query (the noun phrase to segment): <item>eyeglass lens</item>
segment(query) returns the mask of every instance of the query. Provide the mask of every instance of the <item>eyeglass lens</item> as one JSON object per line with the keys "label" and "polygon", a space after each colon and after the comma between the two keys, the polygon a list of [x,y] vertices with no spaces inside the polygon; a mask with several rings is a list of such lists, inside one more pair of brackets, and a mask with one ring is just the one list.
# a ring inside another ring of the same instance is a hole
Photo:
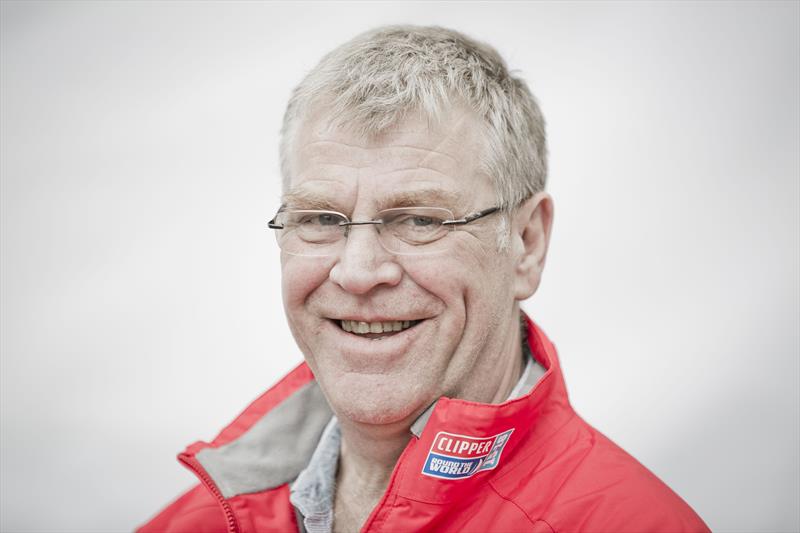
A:
{"label": "eyeglass lens", "polygon": [[[395,208],[382,211],[377,214],[374,221],[366,226],[374,225],[381,245],[389,252],[404,255],[411,255],[437,253],[445,250],[447,239],[443,239],[454,227],[441,224],[453,218],[453,212],[443,208],[425,208]],[[283,251],[292,255],[309,256],[327,256],[341,253],[350,231],[368,230],[363,226],[351,223],[342,213],[312,210],[288,210],[280,213],[275,221],[284,227],[277,232],[278,243]]]}

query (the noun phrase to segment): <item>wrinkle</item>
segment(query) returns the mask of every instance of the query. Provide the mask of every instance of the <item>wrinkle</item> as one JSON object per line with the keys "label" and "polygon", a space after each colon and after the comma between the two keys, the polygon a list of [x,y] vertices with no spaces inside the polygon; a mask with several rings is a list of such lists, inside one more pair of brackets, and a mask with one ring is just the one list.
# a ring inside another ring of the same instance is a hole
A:
{"label": "wrinkle", "polygon": [[[446,157],[454,163],[458,165],[459,161],[451,155],[445,152],[434,149],[426,148],[409,144],[393,144],[387,147],[386,146],[380,147],[360,146],[339,141],[317,140],[305,144],[300,150],[301,153],[318,146],[324,147],[333,146],[342,146],[355,149],[360,151],[364,151],[379,150],[377,151],[400,149],[406,149],[423,152],[427,154],[418,164],[422,164],[429,158],[435,155]],[[436,148],[440,146],[453,137],[449,135],[438,144]]]}

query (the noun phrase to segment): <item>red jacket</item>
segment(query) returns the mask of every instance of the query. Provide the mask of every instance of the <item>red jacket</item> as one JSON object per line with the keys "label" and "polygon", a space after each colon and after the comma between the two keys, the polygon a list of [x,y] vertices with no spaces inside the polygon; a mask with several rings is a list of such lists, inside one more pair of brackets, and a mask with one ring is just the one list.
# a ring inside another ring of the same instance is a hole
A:
{"label": "red jacket", "polygon": [[[528,342],[533,356],[547,371],[529,394],[501,404],[483,404],[441,397],[419,437],[412,436],[395,467],[384,495],[361,531],[398,532],[402,531],[655,532],[709,531],[697,514],[678,496],[647,469],[579,417],[570,406],[554,347],[538,327],[528,320]],[[161,532],[287,532],[299,530],[295,512],[289,501],[289,485],[306,464],[330,415],[326,404],[318,409],[307,407],[325,402],[308,367],[303,363],[253,403],[211,443],[197,442],[179,456],[179,460],[197,475],[201,483],[178,499],[140,529],[140,533]]]}

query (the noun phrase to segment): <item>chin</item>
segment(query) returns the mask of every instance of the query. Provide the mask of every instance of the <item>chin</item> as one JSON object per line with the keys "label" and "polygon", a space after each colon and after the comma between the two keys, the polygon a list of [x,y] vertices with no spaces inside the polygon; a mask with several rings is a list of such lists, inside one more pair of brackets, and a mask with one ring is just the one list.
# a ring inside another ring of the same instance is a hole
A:
{"label": "chin", "polygon": [[399,386],[397,381],[389,375],[376,375],[348,374],[338,379],[337,378],[330,388],[324,379],[319,381],[333,410],[338,418],[361,424],[378,425],[394,424],[404,422],[410,425],[419,414],[431,403],[427,398],[434,394],[426,395],[422,386]]}

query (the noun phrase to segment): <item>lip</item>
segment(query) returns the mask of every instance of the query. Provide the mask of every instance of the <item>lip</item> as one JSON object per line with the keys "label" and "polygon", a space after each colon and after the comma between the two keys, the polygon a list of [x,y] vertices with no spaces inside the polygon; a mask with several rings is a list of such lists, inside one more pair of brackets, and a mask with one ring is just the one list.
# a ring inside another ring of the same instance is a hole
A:
{"label": "lip", "polygon": [[[413,327],[379,338],[372,339],[344,331],[334,320],[338,319],[325,320],[324,330],[326,334],[330,335],[333,342],[333,347],[342,359],[365,370],[374,369],[381,369],[386,364],[396,360],[402,359],[416,339],[430,326],[431,320],[422,320]],[[376,322],[380,320],[372,320]]]}
{"label": "lip", "polygon": [[350,315],[350,316],[327,317],[329,320],[338,321],[346,320],[371,323],[378,322],[408,321],[422,321],[431,317],[415,316],[408,316],[400,318],[396,317],[377,316],[371,317],[359,317]]}

